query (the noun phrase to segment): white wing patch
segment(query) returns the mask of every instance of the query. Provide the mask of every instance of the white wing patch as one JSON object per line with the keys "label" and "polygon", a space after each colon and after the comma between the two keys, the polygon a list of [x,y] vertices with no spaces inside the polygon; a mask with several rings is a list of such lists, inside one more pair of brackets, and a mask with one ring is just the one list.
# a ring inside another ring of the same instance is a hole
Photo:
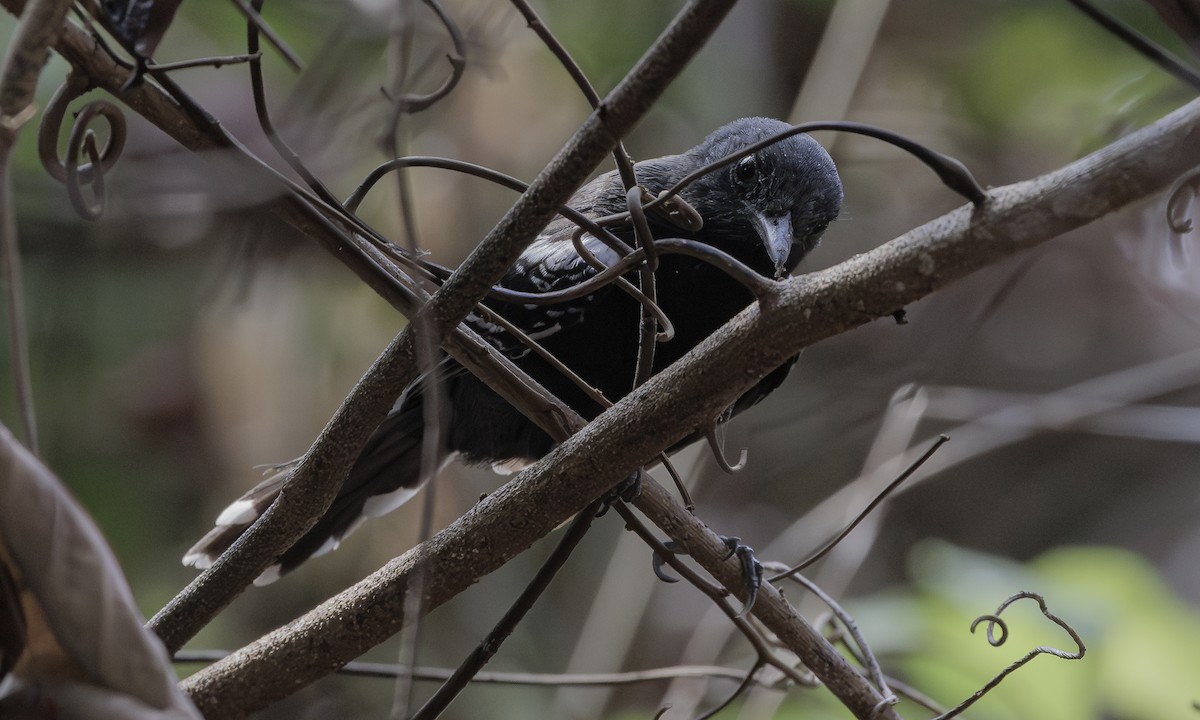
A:
{"label": "white wing patch", "polygon": [[213,564],[214,560],[209,554],[202,552],[189,552],[183,556],[182,563],[185,566],[190,566],[202,570],[208,569]]}
{"label": "white wing patch", "polygon": [[218,526],[248,525],[258,518],[259,511],[254,502],[244,499],[239,499],[225,508],[217,518],[214,524]]}
{"label": "white wing patch", "polygon": [[[528,247],[518,260],[515,269],[527,276],[531,283],[541,291],[564,287],[563,280],[567,279],[567,284],[574,284],[597,272],[579,254],[571,242],[558,238],[539,238]],[[583,246],[604,265],[610,266],[620,260],[620,254],[590,234],[584,234],[582,241]]]}
{"label": "white wing patch", "polygon": [[[386,494],[373,495],[365,500],[362,510],[362,517],[380,517],[401,506],[417,493],[420,488],[410,488],[404,487]],[[349,535],[352,530],[348,530],[343,533],[343,537]]]}
{"label": "white wing patch", "polygon": [[537,460],[524,458],[512,458],[508,460],[493,462],[491,466],[492,471],[497,474],[503,476],[508,476],[525,469],[534,463]]}
{"label": "white wing patch", "polygon": [[[522,292],[541,294],[569,289],[599,274],[578,252],[573,243],[558,232],[544,235],[535,240],[515,262],[501,282],[502,287]],[[583,318],[585,307],[594,300],[594,293],[585,297],[543,305],[532,303],[497,301],[492,307],[533,340],[542,340],[580,322]],[[478,314],[470,313],[465,322],[492,345],[512,359],[518,359],[528,354],[529,349],[515,339],[496,323],[489,322]],[[585,234],[580,242],[601,263],[611,265],[619,261],[621,255],[591,234]]]}

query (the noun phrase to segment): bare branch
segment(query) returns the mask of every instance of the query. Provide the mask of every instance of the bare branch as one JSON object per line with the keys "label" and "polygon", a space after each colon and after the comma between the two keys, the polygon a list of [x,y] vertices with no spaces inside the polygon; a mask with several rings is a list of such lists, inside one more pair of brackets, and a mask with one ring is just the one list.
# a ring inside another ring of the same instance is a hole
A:
{"label": "bare branch", "polygon": [[865,508],[832,539],[799,563],[767,579],[771,582],[782,580],[800,572],[824,556],[835,547],[867,517],[885,499],[927,461],[946,442],[950,440],[949,436],[942,434],[924,453],[878,493]]}
{"label": "bare branch", "polygon": [[1074,6],[1102,27],[1148,59],[1164,71],[1195,89],[1200,89],[1200,75],[1193,69],[1185,65],[1172,55],[1164,48],[1120,20],[1097,7],[1087,0],[1067,0]]}
{"label": "bare branch", "polygon": [[37,451],[38,442],[28,354],[28,340],[25,329],[22,273],[9,169],[15,144],[21,127],[34,113],[33,100],[38,78],[48,58],[48,49],[55,41],[71,4],[66,0],[42,0],[29,3],[10,42],[0,70],[0,262],[4,270],[9,321],[11,354],[16,396],[26,441],[31,449]]}
{"label": "bare branch", "polygon": [[497,651],[535,602],[544,592],[587,532],[601,505],[601,501],[595,501],[578,514],[554,551],[501,620],[434,695],[412,716],[412,720],[434,720],[472,680]]}
{"label": "bare branch", "polygon": [[[684,665],[611,673],[539,673],[488,671],[479,672],[473,679],[473,683],[542,686],[609,686],[633,684],[683,678],[715,678],[741,682],[746,678],[748,671],[719,666],[690,666]],[[444,682],[450,679],[455,671],[446,668],[412,667],[387,663],[361,662],[350,662],[338,670],[336,674],[363,677],[392,678],[409,674],[417,681]],[[182,650],[172,658],[176,664],[215,662],[228,656],[231,652],[223,650]]]}

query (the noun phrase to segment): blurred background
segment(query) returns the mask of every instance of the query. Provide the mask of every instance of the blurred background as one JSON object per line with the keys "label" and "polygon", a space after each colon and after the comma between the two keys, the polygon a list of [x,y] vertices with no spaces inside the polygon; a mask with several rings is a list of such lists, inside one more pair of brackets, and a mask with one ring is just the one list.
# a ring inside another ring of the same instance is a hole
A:
{"label": "blurred background", "polygon": [[[1020,589],[1040,592],[1089,644],[1082,663],[1039,658],[968,712],[970,718],[1174,718],[1190,716],[1200,695],[1200,522],[1196,479],[1200,461],[1200,279],[1194,235],[1172,236],[1162,196],[988,269],[908,308],[907,326],[884,319],[806,350],[783,389],[727,427],[726,448],[749,450],[748,469],[729,478],[701,448],[679,454],[702,518],[718,532],[740,536],[766,560],[797,562],[830,536],[942,431],[953,438],[904,489],[809,575],[848,607],[889,672],[951,707],[1037,643],[1072,650],[1070,639],[1029,607],[1013,607],[1009,645],[991,649],[967,625]],[[297,458],[404,320],[318,246],[261,221],[258,198],[230,192],[221,158],[196,158],[130,113],[131,139],[110,183],[106,215],[96,224],[76,219],[63,189],[41,171],[28,130],[15,173],[41,452],[105,530],[148,617],[195,576],[178,561],[226,504],[259,479],[259,466]],[[862,121],[886,127],[964,161],[985,185],[1000,186],[1055,169],[1188,101],[1191,93],[1064,3],[1045,0],[745,0],[627,142],[635,159],[686,150],[716,126],[740,116]],[[379,161],[399,38],[407,37],[411,89],[430,91],[447,73],[445,32],[419,3],[293,1],[266,5],[265,18],[307,64],[297,75],[267,50],[268,92],[277,127],[310,167],[342,197]],[[603,519],[489,669],[535,672],[604,672],[683,664],[751,665],[754,653],[699,592],[653,579],[649,552],[612,515]],[[468,40],[466,76],[449,97],[399,125],[407,152],[460,158],[530,180],[588,114],[588,107],[560,66],[504,0],[445,1]],[[819,270],[880,245],[962,203],[914,159],[873,141],[821,132],[847,188],[844,213],[800,270]],[[420,502],[361,528],[341,549],[264,588],[249,589],[188,647],[234,648],[253,640],[363,577],[414,543]],[[671,703],[666,717],[693,717],[735,689],[729,680],[647,683],[610,690],[473,686],[445,717],[634,718]],[[682,4],[611,0],[533,3],[603,94],[622,77]],[[515,197],[487,183],[435,170],[411,173],[417,241],[438,262],[455,266],[483,236]],[[420,663],[453,667],[491,627],[552,547],[545,541],[429,617],[421,635]],[[185,3],[155,56],[161,62],[243,52],[245,29],[231,3]],[[385,717],[396,689],[389,681],[332,677],[259,715],[264,718]],[[244,67],[178,71],[175,79],[244,142],[281,167],[258,130]],[[821,690],[754,690],[722,718],[847,717]],[[443,527],[503,481],[489,472],[453,466],[437,482],[435,529]],[[1144,1],[1099,2],[1183,57],[1187,47]],[[363,216],[390,237],[403,238],[394,184],[384,182],[363,205]],[[0,393],[0,419],[19,429],[11,382]],[[66,71],[57,58],[43,77],[42,103]],[[791,586],[787,594],[813,619],[825,609]],[[364,659],[395,662],[401,641],[394,638]],[[5,333],[0,378],[12,378]]]}

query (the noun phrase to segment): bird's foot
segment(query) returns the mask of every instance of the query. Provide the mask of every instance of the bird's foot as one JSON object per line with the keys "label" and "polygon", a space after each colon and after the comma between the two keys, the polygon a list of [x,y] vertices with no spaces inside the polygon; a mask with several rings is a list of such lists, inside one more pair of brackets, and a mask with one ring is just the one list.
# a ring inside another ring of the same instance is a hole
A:
{"label": "bird's foot", "polygon": [[742,543],[738,537],[728,536],[722,536],[723,542],[730,552],[725,558],[736,557],[741,565],[746,600],[736,617],[743,617],[751,610],[756,600],[759,588],[763,579],[763,567],[756,557],[752,548]]}
{"label": "bird's foot", "polygon": [[[755,556],[752,548],[742,543],[740,538],[731,536],[720,536],[728,551],[725,560],[736,556],[741,566],[746,600],[736,616],[740,618],[747,614],[753,607],[763,579],[763,567]],[[664,566],[665,562],[659,553],[655,552],[652,559],[652,564],[655,575],[662,581],[672,583],[679,580],[665,571]],[[679,545],[673,541],[668,541],[662,544],[667,551],[674,553],[680,550]]]}
{"label": "bird's foot", "polygon": [[595,517],[602,517],[617,501],[631,502],[641,494],[642,479],[641,470],[636,470],[611,489],[601,498],[602,503]]}

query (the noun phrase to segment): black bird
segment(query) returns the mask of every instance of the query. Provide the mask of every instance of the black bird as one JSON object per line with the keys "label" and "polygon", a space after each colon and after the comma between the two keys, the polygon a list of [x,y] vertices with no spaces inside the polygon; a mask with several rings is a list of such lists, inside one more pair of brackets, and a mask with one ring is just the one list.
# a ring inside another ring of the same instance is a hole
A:
{"label": "black bird", "polygon": [[[842,189],[834,164],[823,148],[806,135],[794,135],[703,176],[680,193],[703,219],[702,229],[688,233],[654,212],[648,218],[655,238],[682,237],[718,248],[766,277],[785,277],[816,244],[841,207]],[[421,470],[423,378],[413,382],[370,439],[325,516],[255,582],[265,585],[310,557],[333,549],[368,517],[383,515],[408,500],[438,468]],[[609,286],[576,300],[546,306],[487,300],[486,305],[529,335],[614,403],[632,389],[638,352],[640,305],[625,292]],[[437,366],[448,404],[444,460],[457,456],[470,464],[490,464],[499,472],[512,472],[538,459],[554,446],[550,438],[488,387],[448,357]],[[657,345],[653,369],[657,372],[674,362],[752,302],[753,296],[741,283],[699,259],[671,253],[660,257],[656,274],[657,302],[676,329],[674,339]],[[570,238],[577,227],[561,216],[549,225],[511,267],[499,284],[511,290],[542,293],[570,288],[598,274],[576,251]],[[636,163],[637,181],[655,195],[704,165],[736,153],[790,127],[783,122],[762,118],[744,118],[723,126],[686,153]],[[287,472],[278,472],[221,512],[215,527],[185,555],[183,563],[205,569],[275,500]],[[474,314],[466,321],[481,335],[581,415],[592,419],[603,409],[565,377],[499,327]],[[626,210],[626,192],[616,172],[596,177],[573,196],[570,206],[593,219]],[[735,402],[731,415],[751,406],[780,385],[792,363],[770,374]],[[617,261],[617,253],[588,234],[583,245],[607,265]],[[632,244],[632,232],[627,226],[613,232]]]}

